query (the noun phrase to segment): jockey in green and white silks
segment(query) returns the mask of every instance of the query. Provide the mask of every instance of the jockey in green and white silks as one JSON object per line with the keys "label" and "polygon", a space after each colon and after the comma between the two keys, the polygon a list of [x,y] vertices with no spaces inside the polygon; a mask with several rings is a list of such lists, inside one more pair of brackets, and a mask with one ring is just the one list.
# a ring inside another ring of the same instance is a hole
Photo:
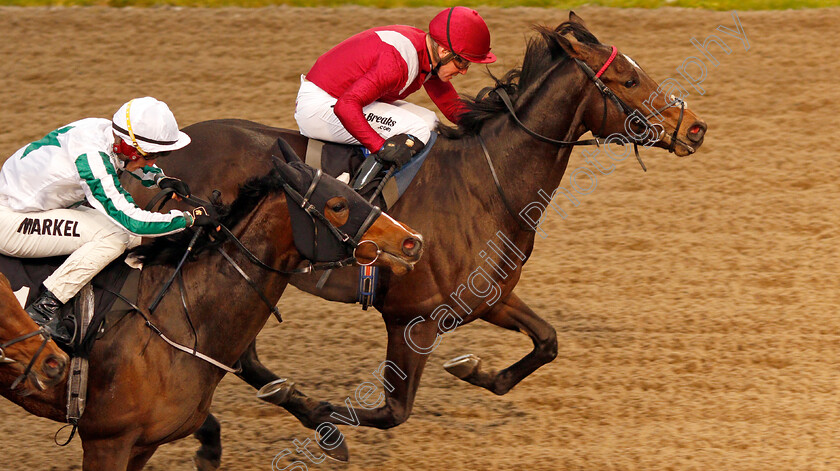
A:
{"label": "jockey in green and white silks", "polygon": [[127,250],[139,244],[141,237],[156,237],[180,231],[198,222],[191,213],[173,210],[166,214],[148,212],[138,207],[131,196],[121,185],[118,177],[125,170],[148,187],[173,188],[179,195],[188,196],[189,188],[180,180],[166,176],[155,164],[156,159],[188,144],[191,138],[179,130],[174,117],[166,104],[148,96],[125,103],[111,120],[96,118],[83,119],[64,126],[21,148],[7,160],[0,171],[0,253],[11,257],[32,258],[69,255],[67,259],[44,283],[45,291],[26,311],[41,325],[46,325],[57,340],[69,340],[69,332],[62,330],[57,314],[62,304],[67,302],[103,268]]}

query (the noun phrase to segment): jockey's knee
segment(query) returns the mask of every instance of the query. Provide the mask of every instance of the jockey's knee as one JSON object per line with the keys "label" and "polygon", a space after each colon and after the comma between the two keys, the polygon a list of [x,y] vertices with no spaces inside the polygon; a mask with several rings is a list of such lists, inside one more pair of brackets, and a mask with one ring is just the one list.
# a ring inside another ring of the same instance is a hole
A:
{"label": "jockey's knee", "polygon": [[436,128],[439,122],[436,112],[423,108],[418,112],[418,113],[425,123],[428,129],[432,131]]}
{"label": "jockey's knee", "polygon": [[431,129],[424,120],[417,120],[413,125],[408,127],[404,132],[405,133],[413,136],[421,141],[424,145],[429,142],[431,134]]}
{"label": "jockey's knee", "polygon": [[420,108],[412,111],[419,117],[411,123],[408,129],[403,132],[414,136],[424,143],[424,145],[429,142],[432,130],[436,128],[438,121],[436,114],[432,111]]}
{"label": "jockey's knee", "polygon": [[125,231],[104,231],[95,238],[100,241],[100,245],[110,247],[116,252],[122,253],[128,250],[136,247],[140,245],[142,238]]}

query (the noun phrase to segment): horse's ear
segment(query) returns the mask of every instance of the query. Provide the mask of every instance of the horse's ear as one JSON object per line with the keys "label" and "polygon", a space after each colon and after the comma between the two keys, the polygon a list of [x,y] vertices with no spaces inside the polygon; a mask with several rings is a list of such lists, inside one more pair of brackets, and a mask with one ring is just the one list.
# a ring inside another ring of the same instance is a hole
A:
{"label": "horse's ear", "polygon": [[578,59],[585,60],[586,45],[578,41],[572,32],[569,31],[564,34],[555,35],[553,38],[558,46],[562,48],[570,57]]}
{"label": "horse's ear", "polygon": [[277,138],[277,144],[280,151],[284,160],[289,163],[296,162],[302,162],[301,158],[300,158],[288,143],[282,138]]}
{"label": "horse's ear", "polygon": [[274,169],[282,180],[296,187],[300,187],[300,182],[302,178],[300,171],[279,157],[272,155],[272,164]]}
{"label": "horse's ear", "polygon": [[575,12],[570,10],[569,17],[569,22],[578,24],[579,25],[583,27],[588,29],[586,25],[580,16],[578,16]]}

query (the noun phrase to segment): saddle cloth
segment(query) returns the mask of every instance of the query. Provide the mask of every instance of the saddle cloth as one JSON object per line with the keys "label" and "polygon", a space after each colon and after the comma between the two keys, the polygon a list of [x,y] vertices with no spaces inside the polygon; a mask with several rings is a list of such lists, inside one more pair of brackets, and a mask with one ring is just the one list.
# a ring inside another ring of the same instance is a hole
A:
{"label": "saddle cloth", "polygon": [[[87,356],[107,314],[112,311],[118,298],[116,294],[122,292],[129,299],[136,299],[137,284],[139,283],[139,270],[133,269],[125,263],[125,255],[114,261],[98,274],[91,283],[94,289],[94,315],[85,337],[72,354],[82,356]],[[0,255],[0,270],[9,280],[13,290],[23,306],[27,306],[35,300],[43,289],[42,283],[67,257],[58,257],[27,259],[14,258]],[[63,308],[62,315],[66,319],[73,315],[74,302],[67,302]],[[131,274],[132,279],[132,283],[125,283]],[[120,300],[120,309],[124,303]]]}
{"label": "saddle cloth", "polygon": [[[308,140],[305,158],[305,163],[311,167],[321,170],[332,177],[339,178],[343,173],[347,173],[351,178],[356,175],[366,158],[373,158],[364,155],[360,146],[326,142],[310,138]],[[429,141],[424,148],[396,173],[392,179],[386,183],[379,198],[372,203],[385,210],[393,206],[408,187],[419,171],[435,142],[437,137],[436,133],[432,132]],[[367,198],[371,196],[381,182],[381,177],[375,179],[363,188],[359,193]]]}

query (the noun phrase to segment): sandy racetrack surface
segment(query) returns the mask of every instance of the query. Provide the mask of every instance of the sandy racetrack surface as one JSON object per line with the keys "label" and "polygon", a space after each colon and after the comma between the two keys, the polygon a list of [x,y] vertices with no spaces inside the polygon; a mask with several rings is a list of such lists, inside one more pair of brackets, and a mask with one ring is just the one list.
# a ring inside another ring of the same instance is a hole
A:
{"label": "sandy racetrack surface", "polygon": [[[603,43],[614,43],[659,81],[671,76],[690,92],[689,104],[710,125],[705,145],[696,156],[680,159],[659,150],[642,151],[649,169],[645,175],[631,157],[618,165],[577,208],[567,206],[566,220],[551,212],[516,293],[558,330],[559,356],[501,398],[450,377],[440,364],[462,353],[480,354],[493,368],[507,366],[530,351],[531,341],[480,321],[448,335],[428,363],[411,420],[391,431],[343,428],[351,449],[351,462],[309,464],[309,470],[729,470],[832,470],[840,468],[840,331],[838,274],[838,168],[833,143],[839,133],[837,86],[840,10],[739,13],[750,47],[719,31],[733,52],[716,54],[720,64],[709,68],[702,97],[675,70],[688,56],[699,56],[689,38],[704,39],[719,25],[735,28],[731,13],[684,10],[622,10],[584,8],[577,11]],[[293,128],[292,111],[299,77],[323,50],[367,26],[403,23],[424,27],[437,10],[299,9],[281,7],[256,10],[0,8],[0,157],[60,126],[87,116],[109,117],[129,97],[151,95],[168,102],[182,125],[213,118],[238,117]],[[280,304],[286,323],[269,323],[259,338],[263,361],[312,396],[340,404],[384,360],[385,334],[378,313],[351,306],[331,304],[289,288]],[[280,409],[258,402],[249,386],[229,376],[216,391],[213,410],[223,423],[224,470],[270,470],[273,456],[314,434]],[[0,470],[81,470],[81,447],[78,439],[62,450],[51,443],[59,424],[32,417],[6,400],[0,402]],[[493,32],[493,47],[501,61],[490,68],[497,75],[520,63],[530,23],[559,24],[568,12],[548,9],[481,9]],[[190,438],[162,447],[146,467],[151,470],[188,470],[197,442]],[[476,69],[455,82],[460,91],[474,94],[490,80]],[[577,150],[569,170],[586,165]],[[432,106],[421,91],[413,101]]]}

